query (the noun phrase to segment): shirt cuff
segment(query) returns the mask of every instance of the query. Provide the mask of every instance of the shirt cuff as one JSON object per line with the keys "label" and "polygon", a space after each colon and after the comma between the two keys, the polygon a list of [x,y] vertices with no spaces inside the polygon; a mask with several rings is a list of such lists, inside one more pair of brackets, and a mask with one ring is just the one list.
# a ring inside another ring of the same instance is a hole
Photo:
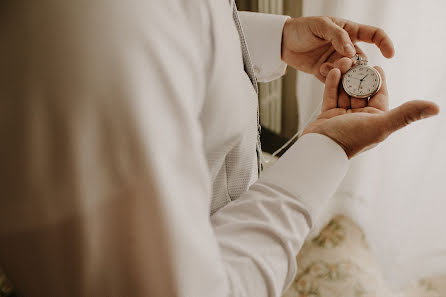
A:
{"label": "shirt cuff", "polygon": [[348,157],[342,148],[335,142],[324,135],[311,133],[303,136],[270,168],[262,173],[260,182],[270,184],[280,188],[297,199],[307,211],[312,222],[317,217],[330,197],[331,198],[343,179],[348,170],[349,164]]}
{"label": "shirt cuff", "polygon": [[287,66],[281,59],[281,49],[283,26],[284,28],[285,21],[291,17],[281,15],[277,15],[249,12],[239,12],[239,15],[244,34],[250,54],[255,74],[259,82],[266,82],[271,81],[280,77],[284,74]]}

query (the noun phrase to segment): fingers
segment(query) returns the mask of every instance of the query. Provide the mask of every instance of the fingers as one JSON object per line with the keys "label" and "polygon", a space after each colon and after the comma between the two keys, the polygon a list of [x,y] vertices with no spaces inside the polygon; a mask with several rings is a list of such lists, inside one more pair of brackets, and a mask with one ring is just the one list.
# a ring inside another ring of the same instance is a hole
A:
{"label": "fingers", "polygon": [[[340,69],[342,74],[343,74],[349,70],[353,65],[354,59],[341,56],[339,53],[335,52],[334,54],[329,57],[328,61],[322,64],[320,68],[320,74],[324,77],[326,77],[329,71],[334,68],[338,68]],[[367,59],[367,56],[361,48],[355,44],[356,53],[364,59]]]}
{"label": "fingers", "polygon": [[341,27],[336,24],[329,18],[321,18],[319,23],[320,27],[320,30],[316,30],[316,35],[328,41],[330,41],[336,51],[342,55],[348,57],[354,56],[356,52],[353,43],[350,38],[349,34]]}
{"label": "fingers", "polygon": [[382,118],[383,123],[384,131],[388,134],[392,133],[418,120],[436,115],[439,113],[439,107],[435,103],[427,101],[416,100],[407,102],[400,106],[385,113]]}
{"label": "fingers", "polygon": [[353,97],[350,99],[351,109],[358,109],[363,108],[368,106],[368,100],[366,98],[362,99],[363,98],[355,98]]}
{"label": "fingers", "polygon": [[322,108],[321,111],[323,112],[337,107],[338,91],[338,86],[341,75],[341,73],[339,69],[335,68],[330,71],[327,76],[325,83],[325,88],[323,98]]}
{"label": "fingers", "polygon": [[328,62],[322,64],[320,68],[320,73],[325,77],[327,76],[330,71],[334,68],[336,68],[340,69],[342,74],[349,70],[352,66],[353,62],[351,58],[344,57],[332,63]]}
{"label": "fingers", "polygon": [[389,58],[393,57],[395,52],[394,46],[392,41],[383,29],[377,27],[355,23],[350,21],[345,21],[344,29],[348,32],[354,42],[361,41],[369,43],[374,43],[380,50],[384,57]]}
{"label": "fingers", "polygon": [[350,21],[331,17],[329,18],[321,18],[321,24],[322,28],[318,36],[331,42],[336,51],[342,55],[348,57],[352,57],[356,52],[356,50],[352,43],[360,41],[370,43],[374,43],[380,50],[384,57],[389,58],[393,57],[395,52],[393,42],[384,30],[380,28],[372,26],[360,24]]}
{"label": "fingers", "polygon": [[338,104],[337,106],[340,108],[349,109],[351,109],[351,104],[350,97],[343,89],[341,85],[340,88],[341,89],[339,93]]}
{"label": "fingers", "polygon": [[371,98],[368,103],[368,106],[376,108],[383,111],[387,111],[389,107],[389,99],[385,74],[382,68],[378,66],[373,67],[378,71],[381,77],[382,81],[381,87],[377,94],[371,97]]}

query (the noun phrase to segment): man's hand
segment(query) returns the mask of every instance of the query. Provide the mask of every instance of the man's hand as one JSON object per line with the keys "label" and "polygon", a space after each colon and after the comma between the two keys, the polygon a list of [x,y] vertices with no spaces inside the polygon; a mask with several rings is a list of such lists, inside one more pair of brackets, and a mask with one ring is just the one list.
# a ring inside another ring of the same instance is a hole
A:
{"label": "man's hand", "polygon": [[357,53],[365,57],[364,52],[354,43],[361,42],[374,43],[381,51],[385,58],[391,58],[394,54],[394,48],[391,40],[387,34],[381,29],[376,27],[365,25],[342,19],[333,17],[302,17],[288,20],[285,24],[282,37],[282,60],[289,65],[301,71],[313,74],[323,83],[329,71],[334,68],[339,68],[343,72],[350,68],[352,64],[351,58]]}
{"label": "man's hand", "polygon": [[388,93],[384,73],[381,68],[375,67],[381,74],[383,81],[380,91],[367,102],[367,99],[350,98],[339,85],[341,75],[341,71],[336,68],[331,70],[326,78],[324,95],[321,114],[317,119],[306,127],[304,134],[309,133],[317,133],[325,135],[329,137],[339,144],[344,150],[349,158],[380,143],[392,133],[415,121],[438,114],[439,108],[436,104],[426,101],[410,101],[392,110],[388,111]]}

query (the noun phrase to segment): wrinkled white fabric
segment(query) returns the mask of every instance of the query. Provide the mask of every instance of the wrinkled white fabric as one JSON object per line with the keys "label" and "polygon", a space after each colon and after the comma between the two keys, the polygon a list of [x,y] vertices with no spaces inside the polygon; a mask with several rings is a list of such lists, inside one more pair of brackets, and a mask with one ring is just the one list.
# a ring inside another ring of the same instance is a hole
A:
{"label": "wrinkled white fabric", "polygon": [[[247,190],[235,195],[237,199],[219,210],[210,219],[210,209],[214,196],[216,167],[226,172],[228,184],[219,189],[229,191],[239,173],[236,166],[242,164],[255,165],[257,96],[244,70],[239,40],[228,1],[180,0],[130,0],[126,1],[84,0],[67,2],[48,0],[33,2],[18,0],[3,4],[0,31],[0,140],[0,189],[0,263],[22,296],[146,296],[222,297],[234,296],[279,297],[292,280],[296,270],[295,258],[309,230],[311,223],[327,202],[344,176],[349,163],[343,150],[331,140],[321,135],[309,134],[297,142],[290,151]],[[275,46],[262,57],[254,53],[258,64],[261,59],[273,69],[279,69],[281,62],[277,60],[279,46]],[[240,161],[223,166],[214,160],[224,160],[235,148],[240,148]],[[280,37],[255,34],[260,38],[278,41]],[[254,167],[242,173],[249,179]],[[271,30],[272,34],[281,34],[281,30]]]}
{"label": "wrinkled white fabric", "polygon": [[[278,78],[284,74],[287,66],[281,59],[282,30],[285,22],[289,17],[287,16],[248,12],[240,12],[239,14],[248,46],[251,50],[250,54],[254,69],[255,74],[259,82],[267,82]],[[264,37],[268,35],[268,39]]]}

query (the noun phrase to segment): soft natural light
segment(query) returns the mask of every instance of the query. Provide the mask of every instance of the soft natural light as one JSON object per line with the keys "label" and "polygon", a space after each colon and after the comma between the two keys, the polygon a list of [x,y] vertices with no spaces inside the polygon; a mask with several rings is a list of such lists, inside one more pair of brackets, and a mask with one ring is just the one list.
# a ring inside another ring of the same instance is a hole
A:
{"label": "soft natural light", "polygon": [[[446,273],[446,244],[444,212],[446,208],[446,198],[444,194],[444,184],[446,177],[446,140],[445,136],[446,120],[446,72],[444,51],[446,44],[444,33],[446,29],[446,19],[444,13],[446,6],[444,2],[435,0],[421,1],[391,1],[381,0],[367,1],[341,0],[335,1],[305,0],[304,5],[304,15],[328,15],[341,17],[381,27],[390,35],[395,44],[396,54],[393,59],[385,60],[374,46],[359,44],[368,56],[369,64],[382,66],[386,73],[390,95],[391,108],[397,106],[408,100],[419,99],[431,100],[439,104],[442,111],[438,117],[418,123],[393,135],[384,143],[374,150],[364,154],[353,160],[352,166],[336,196],[335,206],[328,211],[326,218],[338,210],[356,219],[363,229],[380,263],[385,277],[394,288],[401,288],[414,279],[426,276]],[[302,124],[317,105],[323,91],[323,85],[308,75],[300,75],[298,81],[298,96],[300,100],[300,120]]]}

